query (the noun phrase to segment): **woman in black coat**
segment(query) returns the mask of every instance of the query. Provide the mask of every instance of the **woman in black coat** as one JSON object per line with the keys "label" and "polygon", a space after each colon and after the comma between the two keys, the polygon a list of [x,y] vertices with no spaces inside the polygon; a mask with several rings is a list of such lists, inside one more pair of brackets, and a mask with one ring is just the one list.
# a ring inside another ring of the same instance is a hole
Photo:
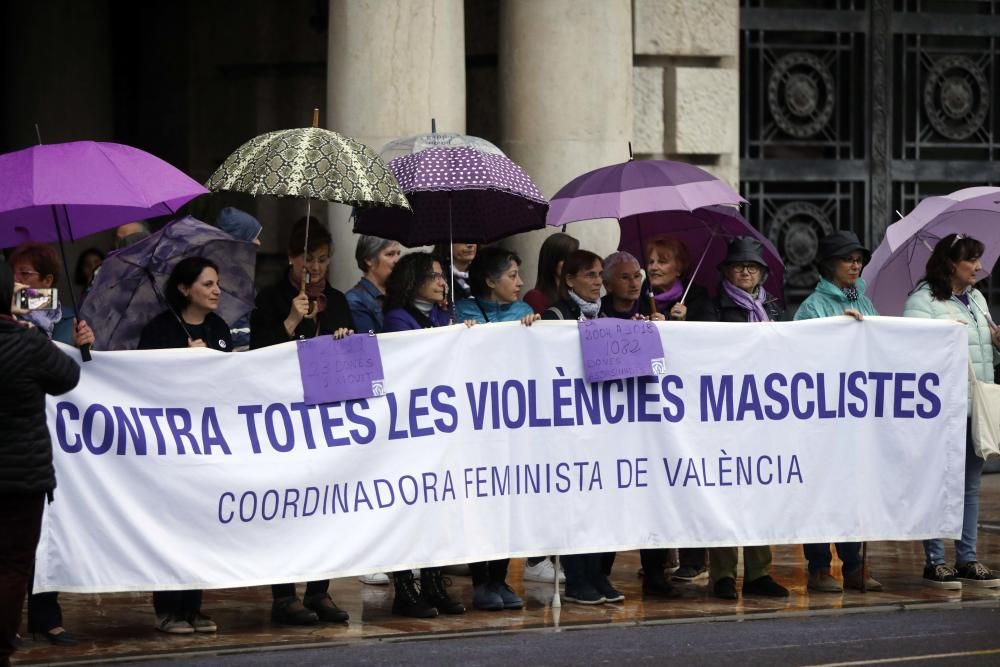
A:
{"label": "woman in black coat", "polygon": [[[258,292],[255,309],[251,316],[250,349],[257,349],[294,340],[326,335],[341,338],[352,333],[355,327],[349,306],[344,294],[332,288],[326,280],[332,254],[332,240],[326,228],[314,218],[302,218],[293,225],[287,248],[289,268],[281,281]],[[281,625],[312,625],[321,621],[342,623],[349,620],[349,615],[334,604],[328,593],[329,579],[307,582],[304,599],[299,601],[294,583],[272,584],[272,622]]]}
{"label": "woman in black coat", "polygon": [[0,665],[9,665],[21,619],[21,611],[32,573],[46,495],[51,501],[56,482],[52,459],[51,441],[45,416],[45,396],[62,394],[74,388],[79,380],[80,368],[71,358],[61,352],[39,329],[18,323],[13,316],[14,279],[12,271],[6,263],[0,261],[0,536],[0,620]]}

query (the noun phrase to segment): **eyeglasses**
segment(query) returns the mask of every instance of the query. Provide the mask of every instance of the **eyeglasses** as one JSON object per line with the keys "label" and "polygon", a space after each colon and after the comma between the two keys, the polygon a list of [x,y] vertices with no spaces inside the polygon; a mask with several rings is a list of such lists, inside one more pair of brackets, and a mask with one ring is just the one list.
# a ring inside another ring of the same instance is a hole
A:
{"label": "eyeglasses", "polygon": [[756,275],[761,271],[761,267],[759,265],[751,263],[737,263],[729,265],[731,266],[729,267],[738,273],[746,272],[752,275]]}
{"label": "eyeglasses", "polygon": [[435,281],[444,279],[444,274],[441,272],[433,272],[426,274],[425,279],[428,281]]}
{"label": "eyeglasses", "polygon": [[864,259],[861,257],[840,257],[839,260],[844,263],[850,265],[856,264],[860,266],[864,266]]}
{"label": "eyeglasses", "polygon": [[15,278],[26,278],[34,275],[38,276],[42,275],[37,271],[25,270],[18,270],[14,272]]}

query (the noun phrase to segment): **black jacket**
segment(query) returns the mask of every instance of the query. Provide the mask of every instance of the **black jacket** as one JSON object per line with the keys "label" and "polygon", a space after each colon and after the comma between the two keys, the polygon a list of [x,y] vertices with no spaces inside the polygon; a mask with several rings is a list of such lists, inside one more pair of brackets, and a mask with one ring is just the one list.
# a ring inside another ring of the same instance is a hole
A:
{"label": "black jacket", "polygon": [[[581,310],[577,303],[569,299],[560,299],[542,313],[541,320],[579,320],[581,314]],[[600,311],[597,316],[599,318],[606,316],[604,312]]]}
{"label": "black jacket", "polygon": [[251,316],[251,349],[257,349],[301,338],[311,338],[317,335],[317,319],[319,325],[318,335],[329,335],[341,328],[356,329],[350,310],[349,305],[344,294],[326,284],[324,292],[326,299],[326,308],[316,319],[304,318],[297,327],[292,337],[288,336],[283,324],[290,311],[293,300],[299,292],[289,281],[286,275],[282,281],[259,292],[256,299],[256,306]]}
{"label": "black jacket", "polygon": [[[704,288],[695,283],[690,286],[685,304],[688,311],[686,321],[714,321],[716,316],[715,309]],[[648,283],[644,283],[640,299],[640,313],[648,317],[651,313],[648,295]],[[669,319],[669,311],[678,301],[672,301],[662,305],[658,304],[657,310]]]}
{"label": "black jacket", "polygon": [[233,346],[229,326],[219,315],[210,312],[205,317],[203,324],[195,326],[188,325],[188,329],[183,328],[171,311],[167,310],[158,315],[143,328],[137,349],[163,349],[188,347],[189,333],[192,338],[203,340],[210,349],[226,352],[233,351]]}
{"label": "black jacket", "polygon": [[61,351],[37,328],[25,328],[10,320],[2,319],[0,323],[0,494],[25,494],[50,493],[56,486],[55,474],[52,462],[52,444],[46,420],[45,405],[46,394],[58,395],[69,391],[77,385],[80,375],[80,368],[77,363]]}
{"label": "black jacket", "polygon": [[[748,322],[748,312],[736,304],[720,287],[719,294],[715,301],[716,316],[719,322]],[[770,321],[774,322],[782,320],[782,309],[779,301],[776,297],[770,297],[765,301],[763,305]]]}

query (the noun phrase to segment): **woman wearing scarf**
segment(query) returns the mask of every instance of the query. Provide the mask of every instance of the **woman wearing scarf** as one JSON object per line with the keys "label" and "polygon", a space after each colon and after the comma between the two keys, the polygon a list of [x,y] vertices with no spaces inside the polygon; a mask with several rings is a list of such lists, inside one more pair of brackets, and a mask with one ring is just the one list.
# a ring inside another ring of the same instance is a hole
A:
{"label": "woman wearing scarf", "polygon": [[454,286],[454,293],[451,300],[455,304],[470,297],[469,272],[469,266],[476,256],[478,247],[475,243],[454,243],[452,244],[439,244],[434,248],[433,256],[441,265],[450,292],[453,280]]}
{"label": "woman wearing scarf", "polygon": [[[778,300],[767,293],[763,286],[768,274],[768,268],[763,256],[763,248],[757,240],[749,237],[737,237],[730,242],[727,255],[719,268],[722,275],[721,285],[716,305],[719,320],[725,322],[766,322],[780,319]],[[743,595],[770,597],[788,597],[788,590],[776,582],[768,573],[772,558],[770,546],[743,546],[744,564]],[[738,599],[736,581],[739,552],[739,547],[719,547],[709,549],[710,561],[709,575],[715,597],[732,600]]]}
{"label": "woman wearing scarf", "polygon": [[[904,316],[959,321],[967,327],[969,359],[978,380],[993,384],[996,349],[1000,346],[1000,331],[991,320],[987,301],[975,285],[984,276],[980,259],[985,246],[978,240],[959,234],[950,234],[937,243],[926,265],[925,277],[906,301]],[[942,538],[923,541],[926,561],[923,576],[925,585],[936,588],[958,590],[966,586],[981,588],[1000,588],[1000,578],[977,559],[977,533],[980,484],[984,460],[976,455],[971,438],[971,423],[966,430],[966,453],[964,473],[964,507],[961,538],[955,541],[955,567],[945,564],[945,546]],[[971,399],[967,413],[971,417]]]}
{"label": "woman wearing scarf", "polygon": [[[450,323],[450,314],[439,305],[446,299],[447,277],[443,272],[441,263],[428,253],[416,252],[399,259],[389,277],[386,286],[384,332],[408,331],[446,326]],[[397,615],[416,618],[431,618],[443,614],[461,614],[465,612],[465,605],[449,596],[440,567],[425,567],[420,570],[420,584],[418,589],[412,570],[393,572],[394,594],[392,612]]]}
{"label": "woman wearing scarf", "polygon": [[[871,257],[870,251],[862,245],[856,235],[850,231],[838,231],[821,239],[818,250],[818,268],[821,278],[815,290],[799,307],[794,319],[798,320],[845,315],[861,320],[865,316],[878,314],[872,302],[865,295],[865,281],[860,277],[863,267]],[[839,593],[845,588],[874,591],[882,591],[882,585],[868,574],[863,566],[860,542],[843,542],[835,545],[842,564],[843,586],[831,576],[832,553],[828,544],[804,544],[804,551],[808,564],[808,589],[816,592]]]}
{"label": "woman wearing scarf", "polygon": [[[312,217],[308,223],[308,249],[306,245],[307,220],[303,217],[293,225],[287,249],[289,268],[279,283],[259,291],[251,318],[250,348],[256,349],[293,340],[325,335],[341,338],[353,332],[355,327],[345,296],[326,283],[332,249],[332,240],[326,228]],[[304,600],[298,600],[294,583],[272,585],[272,622],[281,625],[311,625],[321,622],[347,622],[349,615],[335,605],[328,594],[329,579],[307,582]]]}
{"label": "woman wearing scarf", "polygon": [[608,256],[603,263],[603,281],[606,294],[602,299],[602,310],[607,316],[620,319],[636,319],[642,317],[640,313],[640,299],[643,280],[642,272],[638,260],[632,255],[625,251],[619,251]]}

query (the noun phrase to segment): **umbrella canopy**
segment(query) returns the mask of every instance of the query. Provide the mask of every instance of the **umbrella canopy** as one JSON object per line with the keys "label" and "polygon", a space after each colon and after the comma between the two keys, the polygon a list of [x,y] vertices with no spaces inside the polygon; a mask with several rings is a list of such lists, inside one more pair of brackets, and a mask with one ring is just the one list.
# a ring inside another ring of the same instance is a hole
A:
{"label": "umbrella canopy", "polygon": [[443,147],[447,148],[464,147],[471,148],[479,152],[497,155],[504,155],[503,151],[489,141],[476,136],[453,133],[441,133],[433,132],[428,134],[423,134],[397,139],[386,144],[380,151],[380,155],[384,160],[389,161],[398,157],[415,153],[431,148]]}
{"label": "umbrella canopy", "polygon": [[486,244],[511,235],[544,227],[548,204],[526,172],[504,155],[480,151],[467,146],[430,148],[394,159],[388,164],[410,201],[414,214],[388,208],[357,210],[354,232],[392,239],[410,247],[449,242]]}
{"label": "umbrella canopy", "polygon": [[0,247],[10,247],[27,241],[46,242],[75,239],[133,221],[173,214],[188,201],[208,191],[202,186],[169,164],[141,150],[120,144],[83,141],[41,145],[0,156]]}
{"label": "umbrella canopy", "polygon": [[926,272],[926,264],[937,241],[953,233],[962,233],[984,242],[985,250],[981,260],[986,275],[992,272],[1000,254],[1000,187],[974,187],[959,190],[948,195],[926,198],[908,215],[888,227],[886,234],[863,273],[867,286],[866,294],[874,303],[880,314],[902,316],[906,299]]}
{"label": "umbrella canopy", "polygon": [[747,202],[727,184],[700,168],[684,163],[665,160],[630,160],[626,162],[597,169],[578,176],[563,187],[551,199],[547,225],[558,226],[577,221],[607,218],[622,219],[636,214],[669,211],[692,211],[706,206],[724,204],[736,205]]}
{"label": "umbrella canopy", "polygon": [[643,245],[646,240],[658,235],[668,235],[684,243],[694,262],[701,261],[701,269],[697,274],[698,282],[714,297],[721,278],[716,269],[727,255],[728,244],[731,239],[739,236],[752,237],[762,244],[769,271],[764,286],[769,294],[783,299],[784,273],[784,264],[776,248],[770,240],[750,225],[735,207],[718,205],[699,208],[695,212],[673,211],[639,214],[620,220],[621,236],[618,248],[629,252],[641,260],[644,256]]}
{"label": "umbrella canopy", "polygon": [[219,229],[190,217],[186,217],[170,223],[162,229],[136,244],[109,254],[105,259],[82,305],[81,316],[87,320],[94,332],[98,345],[105,350],[136,349],[144,325],[167,308],[164,297],[166,282],[175,265],[184,257],[203,256],[213,261],[220,267],[220,286],[222,293],[217,314],[232,325],[254,308],[254,270],[257,246],[250,242],[238,241]]}
{"label": "umbrella canopy", "polygon": [[295,197],[342,203],[357,207],[386,206],[409,210],[409,205],[395,178],[383,161],[371,148],[353,139],[323,128],[310,127],[276,131],[261,135],[245,143],[233,152],[208,180],[209,190],[241,192],[253,195],[270,195],[280,197]]}

